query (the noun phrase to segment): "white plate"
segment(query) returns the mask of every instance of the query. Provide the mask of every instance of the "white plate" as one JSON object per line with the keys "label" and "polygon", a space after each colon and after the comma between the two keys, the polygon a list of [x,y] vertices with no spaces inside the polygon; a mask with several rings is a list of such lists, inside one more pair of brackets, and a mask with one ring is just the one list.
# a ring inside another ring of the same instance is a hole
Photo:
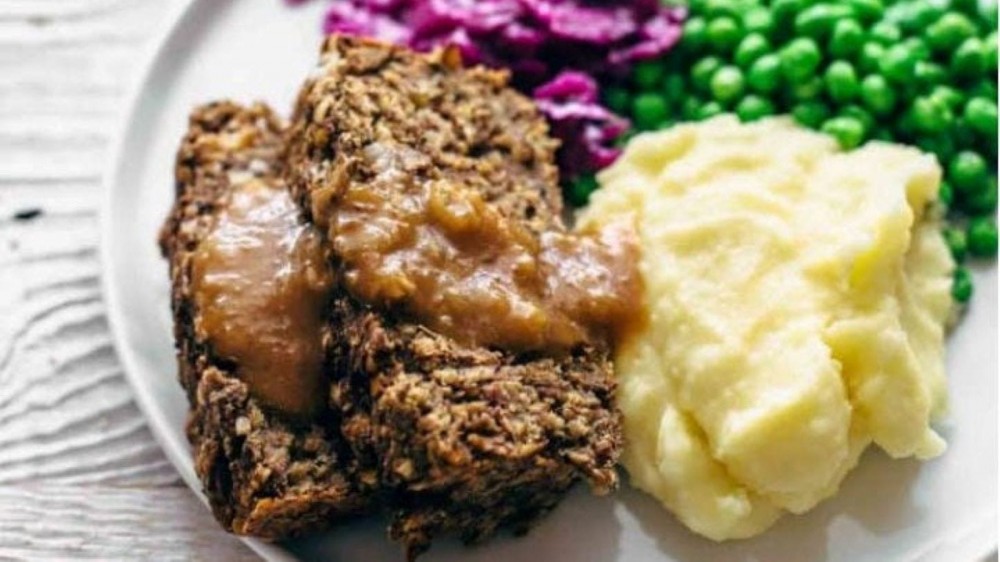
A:
{"label": "white plate", "polygon": [[[942,430],[951,447],[943,457],[924,465],[914,461],[894,461],[871,451],[847,479],[839,495],[805,516],[787,517],[759,539],[717,545],[687,532],[652,500],[626,487],[611,498],[595,498],[579,489],[525,538],[503,537],[469,551],[454,541],[440,541],[423,560],[428,562],[451,560],[638,561],[827,561],[976,560],[995,548],[997,521],[997,295],[996,266],[977,272],[977,291],[972,310],[950,342],[949,369],[952,413]],[[197,103],[226,97],[245,102],[259,98],[288,111],[298,86],[318,53],[321,1],[293,10],[278,0],[241,1],[183,0],[180,4],[136,86],[107,179],[102,250],[106,299],[115,342],[140,405],[158,441],[190,487],[200,494],[182,429],[187,405],[176,380],[170,317],[167,268],[154,242],[173,195],[173,160],[190,109]],[[384,538],[382,521],[370,520],[343,527],[322,537],[274,547],[251,539],[245,542],[268,559],[400,560],[399,549]]]}

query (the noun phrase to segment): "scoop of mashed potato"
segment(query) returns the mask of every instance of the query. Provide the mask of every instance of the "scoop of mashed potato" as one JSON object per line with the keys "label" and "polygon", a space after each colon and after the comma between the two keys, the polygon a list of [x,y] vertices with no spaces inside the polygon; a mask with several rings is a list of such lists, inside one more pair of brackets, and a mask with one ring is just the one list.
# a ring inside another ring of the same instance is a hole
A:
{"label": "scoop of mashed potato", "polygon": [[942,453],[946,445],[929,424],[945,411],[944,325],[950,312],[953,263],[929,209],[939,188],[940,171],[934,159],[910,148],[874,142],[845,154],[827,137],[778,118],[745,125],[728,116],[635,137],[617,163],[598,177],[602,186],[580,218],[582,228],[632,218],[640,240],[645,319],[624,338],[615,356],[626,441],[623,461],[633,485],[655,496],[693,530],[715,540],[747,537],[765,530],[785,511],[802,513],[831,495],[871,442],[895,457],[931,458]]}

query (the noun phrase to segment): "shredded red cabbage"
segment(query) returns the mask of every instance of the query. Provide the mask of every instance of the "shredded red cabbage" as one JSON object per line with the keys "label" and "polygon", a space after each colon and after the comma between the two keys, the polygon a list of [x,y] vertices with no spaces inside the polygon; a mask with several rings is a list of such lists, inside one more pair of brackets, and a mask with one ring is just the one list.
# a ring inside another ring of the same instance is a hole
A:
{"label": "shredded red cabbage", "polygon": [[612,163],[619,153],[613,142],[628,129],[628,121],[600,105],[596,80],[624,78],[631,64],[660,56],[679,42],[685,8],[663,6],[659,0],[333,0],[324,21],[324,32],[375,37],[425,51],[447,44],[457,45],[467,63],[510,69],[514,86],[535,97],[542,112],[549,118],[554,136],[563,142],[559,157],[564,178],[569,179],[598,170]]}
{"label": "shredded red cabbage", "polygon": [[561,170],[565,178],[574,178],[580,175],[594,172],[610,165],[616,160],[621,151],[612,145],[618,137],[626,132],[630,125],[627,119],[618,116],[599,104],[597,82],[587,74],[574,71],[564,71],[553,80],[535,89],[533,95],[540,110],[548,118],[553,135],[563,141],[559,156]]}

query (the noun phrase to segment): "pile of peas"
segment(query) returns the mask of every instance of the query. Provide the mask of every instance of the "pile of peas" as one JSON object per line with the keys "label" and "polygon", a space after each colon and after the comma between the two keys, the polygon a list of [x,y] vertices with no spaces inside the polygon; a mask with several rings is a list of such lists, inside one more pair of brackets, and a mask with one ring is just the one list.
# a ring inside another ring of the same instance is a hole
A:
{"label": "pile of peas", "polygon": [[[914,145],[936,156],[945,173],[938,200],[948,211],[948,225],[943,233],[959,265],[969,257],[989,257],[997,255],[998,237],[995,215],[997,204],[997,4],[981,10],[976,0],[845,0],[822,2],[811,0],[689,0],[690,10],[680,45],[665,58],[636,65],[629,82],[605,89],[605,101],[611,109],[631,117],[636,130],[656,130],[681,122],[706,119],[725,112],[735,113],[745,123],[776,114],[791,114],[799,124],[831,134],[845,150],[874,139]],[[967,302],[972,294],[971,274],[963,265],[956,270],[952,296],[959,302]],[[593,189],[588,179],[578,188]]]}

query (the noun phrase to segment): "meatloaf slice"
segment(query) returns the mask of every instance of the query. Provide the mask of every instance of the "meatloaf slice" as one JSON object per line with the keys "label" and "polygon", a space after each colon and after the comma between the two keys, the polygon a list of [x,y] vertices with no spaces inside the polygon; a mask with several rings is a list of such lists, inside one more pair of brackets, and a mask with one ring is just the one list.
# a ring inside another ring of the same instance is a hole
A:
{"label": "meatloaf slice", "polygon": [[205,332],[193,285],[193,263],[196,252],[207,237],[235,187],[242,182],[254,180],[282,190],[283,125],[270,109],[261,104],[245,107],[223,101],[194,109],[176,161],[176,202],[161,231],[160,246],[169,261],[172,284],[172,304],[180,381],[187,393],[191,407],[187,431],[194,450],[195,467],[217,520],[227,529],[235,533],[277,539],[328,527],[344,516],[364,510],[369,502],[346,474],[346,450],[340,441],[338,416],[328,411],[310,420],[295,419],[261,403],[239,376],[240,365],[213,352],[212,334]]}
{"label": "meatloaf slice", "polygon": [[[520,353],[465,344],[432,330],[399,308],[363,301],[346,291],[334,297],[328,330],[333,386],[331,401],[343,415],[342,433],[363,468],[360,481],[381,493],[392,514],[390,535],[403,543],[410,558],[426,549],[435,535],[454,532],[468,542],[486,539],[503,526],[522,532],[541,515],[553,508],[573,484],[584,479],[600,494],[617,486],[616,464],[621,444],[619,416],[613,405],[614,382],[607,345],[581,345],[566,354]],[[333,36],[323,45],[320,64],[300,93],[289,137],[286,173],[294,195],[309,219],[324,229],[344,190],[364,190],[370,182],[398,176],[400,193],[416,183],[441,180],[465,194],[474,194],[506,218],[533,234],[565,230],[553,152],[557,147],[532,102],[507,87],[507,74],[480,68],[462,69],[458,52],[447,49],[427,56],[368,40]],[[336,244],[328,240],[333,265],[343,268]]]}

